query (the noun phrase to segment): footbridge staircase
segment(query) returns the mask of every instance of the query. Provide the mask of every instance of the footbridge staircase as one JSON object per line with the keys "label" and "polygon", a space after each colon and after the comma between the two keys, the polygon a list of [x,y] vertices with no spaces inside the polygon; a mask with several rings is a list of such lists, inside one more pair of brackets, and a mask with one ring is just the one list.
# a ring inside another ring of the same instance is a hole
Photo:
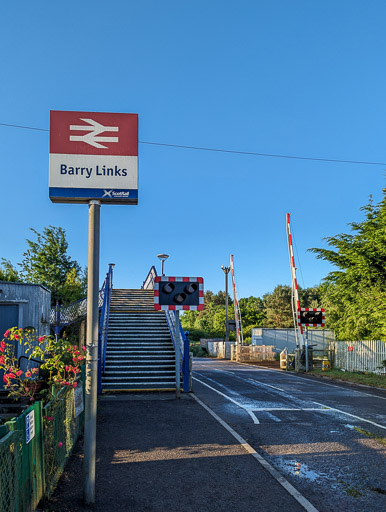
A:
{"label": "footbridge staircase", "polygon": [[[99,293],[99,302],[100,318],[98,344],[98,392],[175,390],[179,394],[180,390],[187,392],[191,389],[191,364],[189,350],[189,340],[180,327],[176,329],[175,312],[155,311],[153,285],[157,272],[153,266],[140,289],[113,289],[113,265],[110,265],[103,285]],[[83,299],[67,306],[53,308],[51,312],[51,327],[59,338],[62,329],[74,322],[86,317],[87,309],[87,299]]]}
{"label": "footbridge staircase", "polygon": [[153,290],[121,289],[112,290],[109,324],[107,336],[105,366],[102,378],[102,391],[119,390],[144,390],[175,389],[175,351],[165,314],[154,310]]}

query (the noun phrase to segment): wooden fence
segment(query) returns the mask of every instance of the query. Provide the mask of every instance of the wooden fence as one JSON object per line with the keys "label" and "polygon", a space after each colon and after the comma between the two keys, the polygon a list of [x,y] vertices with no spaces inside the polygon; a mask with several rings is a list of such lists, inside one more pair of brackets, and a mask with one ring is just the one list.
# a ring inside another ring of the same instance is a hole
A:
{"label": "wooden fence", "polygon": [[373,341],[338,341],[331,343],[330,348],[334,350],[334,368],[344,369],[348,371],[356,371],[376,373],[382,374],[386,373],[386,369],[382,362],[386,360],[386,341]]}

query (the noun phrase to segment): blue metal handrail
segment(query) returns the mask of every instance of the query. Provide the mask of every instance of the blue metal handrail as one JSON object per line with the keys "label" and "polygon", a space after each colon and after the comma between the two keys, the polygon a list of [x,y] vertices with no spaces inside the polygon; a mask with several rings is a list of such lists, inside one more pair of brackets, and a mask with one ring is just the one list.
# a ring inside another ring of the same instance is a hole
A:
{"label": "blue metal handrail", "polygon": [[[179,348],[180,355],[180,359],[182,363],[181,367],[183,376],[183,392],[190,392],[189,380],[190,366],[189,342],[188,335],[188,331],[184,332],[180,323],[180,332],[183,343],[183,350],[181,346]],[[175,331],[175,313],[166,309],[165,314],[175,351],[177,350],[176,346]]]}
{"label": "blue metal handrail", "polygon": [[106,276],[102,289],[104,292],[104,296],[99,323],[98,338],[98,393],[102,393],[102,375],[105,371],[106,353],[107,338],[109,321],[110,307],[111,298],[113,283],[113,264],[109,264],[109,269]]}

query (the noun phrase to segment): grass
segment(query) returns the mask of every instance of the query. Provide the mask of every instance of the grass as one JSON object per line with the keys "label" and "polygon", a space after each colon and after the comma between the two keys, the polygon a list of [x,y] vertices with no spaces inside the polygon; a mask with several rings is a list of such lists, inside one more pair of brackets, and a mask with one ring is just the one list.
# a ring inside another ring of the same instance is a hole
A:
{"label": "grass", "polygon": [[382,388],[386,388],[386,375],[378,375],[370,373],[353,372],[343,371],[335,369],[331,369],[327,371],[323,371],[320,369],[315,369],[308,373],[312,375],[321,376],[329,378],[333,380],[338,380],[350,382],[358,384],[362,384],[370,386]]}

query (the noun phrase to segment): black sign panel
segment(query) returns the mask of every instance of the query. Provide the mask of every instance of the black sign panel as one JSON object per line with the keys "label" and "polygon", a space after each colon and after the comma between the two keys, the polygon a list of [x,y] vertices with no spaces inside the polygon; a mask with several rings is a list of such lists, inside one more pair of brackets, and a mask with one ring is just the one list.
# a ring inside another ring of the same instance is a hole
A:
{"label": "black sign panel", "polygon": [[319,310],[315,311],[311,310],[306,311],[301,309],[298,313],[299,317],[299,324],[325,325],[324,324],[324,311]]}
{"label": "black sign panel", "polygon": [[199,283],[195,281],[188,282],[174,281],[161,281],[159,284],[159,305],[163,305],[168,306],[172,305],[179,306],[197,306],[200,304],[199,297]]}

